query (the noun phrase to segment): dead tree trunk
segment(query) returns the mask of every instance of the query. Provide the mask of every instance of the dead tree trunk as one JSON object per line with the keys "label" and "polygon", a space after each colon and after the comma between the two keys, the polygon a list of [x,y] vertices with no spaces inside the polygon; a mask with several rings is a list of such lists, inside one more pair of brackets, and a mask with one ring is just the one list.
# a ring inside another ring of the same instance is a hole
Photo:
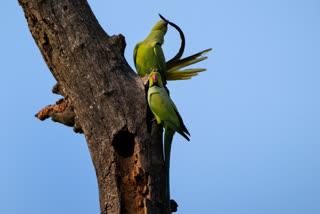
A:
{"label": "dead tree trunk", "polygon": [[86,0],[18,0],[25,14],[30,31],[48,67],[59,84],[53,90],[65,97],[55,105],[47,107],[37,115],[41,120],[51,115],[53,120],[58,121],[69,126],[74,126],[75,131],[83,131],[85,136],[96,172],[98,183],[100,199],[101,214],[125,213],[140,214],[144,213],[157,214],[169,213],[167,200],[165,196],[165,179],[162,149],[162,128],[152,122],[152,114],[148,111],[145,88],[140,77],[134,73],[127,63],[124,56],[125,41],[123,35],[109,36],[99,25]]}

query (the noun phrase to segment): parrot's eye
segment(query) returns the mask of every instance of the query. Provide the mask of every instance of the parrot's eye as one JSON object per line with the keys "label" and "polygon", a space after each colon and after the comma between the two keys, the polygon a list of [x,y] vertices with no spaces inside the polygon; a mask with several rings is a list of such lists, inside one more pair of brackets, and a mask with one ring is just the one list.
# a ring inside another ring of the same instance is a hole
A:
{"label": "parrot's eye", "polygon": [[153,82],[156,83],[158,82],[158,75],[157,74],[153,74],[152,77]]}

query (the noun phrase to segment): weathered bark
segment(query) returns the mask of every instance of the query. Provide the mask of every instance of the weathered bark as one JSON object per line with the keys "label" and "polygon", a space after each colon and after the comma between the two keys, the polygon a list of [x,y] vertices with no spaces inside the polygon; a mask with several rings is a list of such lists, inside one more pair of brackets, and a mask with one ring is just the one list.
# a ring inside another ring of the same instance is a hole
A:
{"label": "weathered bark", "polygon": [[[134,73],[127,63],[124,57],[125,40],[122,35],[110,37],[101,27],[97,21],[88,4],[85,0],[18,0],[25,14],[30,31],[46,63],[59,85],[59,89],[54,89],[64,96],[64,100],[56,105],[67,103],[64,107],[68,109],[68,117],[65,124],[71,126],[76,125],[85,135],[96,172],[99,190],[101,213],[139,213],[162,214],[169,213],[167,200],[164,191],[165,187],[164,168],[162,150],[162,128],[152,122],[152,114],[148,111],[145,88],[140,77]],[[64,112],[55,106],[50,108],[48,116],[55,115],[57,121],[61,120]]]}

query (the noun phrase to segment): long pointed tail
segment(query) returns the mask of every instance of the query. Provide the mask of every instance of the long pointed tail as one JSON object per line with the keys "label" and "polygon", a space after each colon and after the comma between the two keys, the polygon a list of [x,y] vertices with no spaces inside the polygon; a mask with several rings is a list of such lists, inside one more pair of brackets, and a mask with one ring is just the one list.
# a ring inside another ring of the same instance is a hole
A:
{"label": "long pointed tail", "polygon": [[205,50],[197,53],[191,56],[181,59],[180,60],[171,62],[172,61],[167,62],[167,66],[166,77],[167,80],[183,80],[190,79],[194,76],[197,76],[199,72],[203,72],[207,69],[201,68],[193,69],[189,69],[179,70],[185,67],[202,61],[206,59],[207,59],[207,57],[202,55],[204,54],[212,50],[213,49],[207,49]]}
{"label": "long pointed tail", "polygon": [[168,128],[166,128],[165,131],[164,142],[165,160],[166,179],[166,192],[169,202],[170,211],[171,213],[170,200],[170,158],[171,148],[173,137],[175,132],[172,130]]}

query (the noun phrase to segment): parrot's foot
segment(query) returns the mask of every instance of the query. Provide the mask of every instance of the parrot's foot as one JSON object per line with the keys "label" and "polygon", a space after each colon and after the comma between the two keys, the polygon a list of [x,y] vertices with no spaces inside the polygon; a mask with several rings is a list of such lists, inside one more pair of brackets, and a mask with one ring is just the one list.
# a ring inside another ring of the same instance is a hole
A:
{"label": "parrot's foot", "polygon": [[144,75],[146,76],[142,77],[142,79],[144,86],[147,86],[149,81],[149,75]]}
{"label": "parrot's foot", "polygon": [[156,117],[154,115],[154,117],[151,121],[151,122],[156,121],[157,121]]}
{"label": "parrot's foot", "polygon": [[175,202],[177,201],[175,201],[172,199],[170,200],[171,212],[177,212],[177,210],[178,204]]}
{"label": "parrot's foot", "polygon": [[157,68],[151,68],[150,71],[150,73],[155,72],[159,72],[159,69]]}

